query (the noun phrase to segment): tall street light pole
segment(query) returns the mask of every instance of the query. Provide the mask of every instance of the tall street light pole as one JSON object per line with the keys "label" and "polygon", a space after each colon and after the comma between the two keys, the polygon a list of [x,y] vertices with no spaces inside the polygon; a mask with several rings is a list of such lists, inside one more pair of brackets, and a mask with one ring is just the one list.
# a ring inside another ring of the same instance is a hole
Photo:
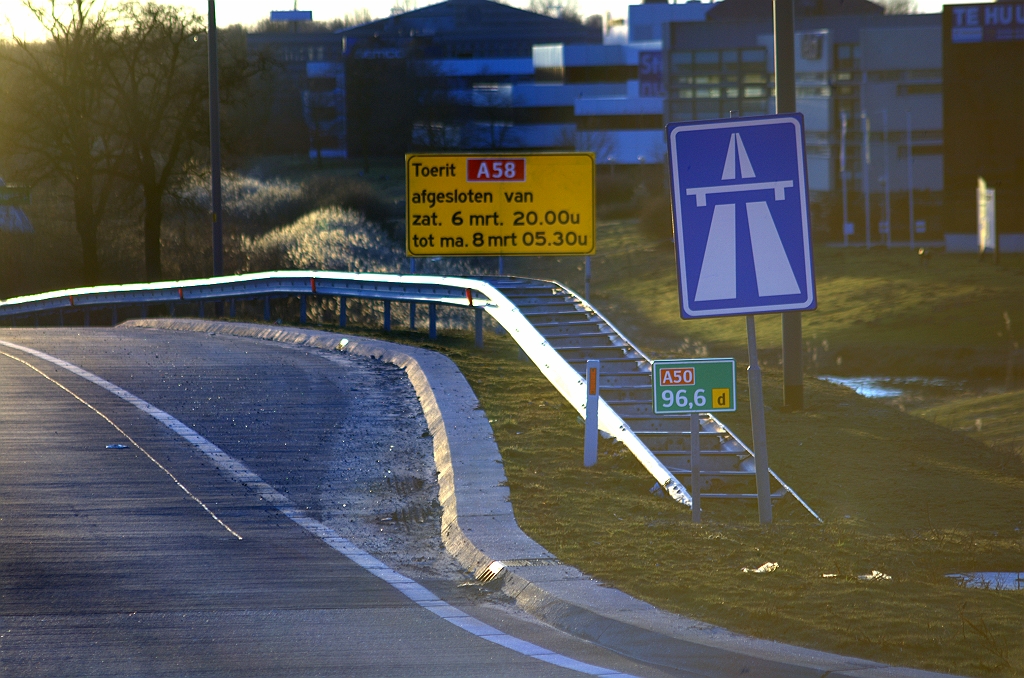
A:
{"label": "tall street light pole", "polygon": [[[796,113],[795,88],[795,33],[794,0],[774,0],[774,28],[776,113]],[[802,332],[801,312],[784,312],[782,318],[784,406],[797,411],[803,407]]]}
{"label": "tall street light pole", "polygon": [[218,61],[217,54],[217,34],[215,0],[208,0],[208,52],[209,74],[209,103],[210,137],[212,221],[213,276],[223,276],[223,253],[222,230],[220,134]]}

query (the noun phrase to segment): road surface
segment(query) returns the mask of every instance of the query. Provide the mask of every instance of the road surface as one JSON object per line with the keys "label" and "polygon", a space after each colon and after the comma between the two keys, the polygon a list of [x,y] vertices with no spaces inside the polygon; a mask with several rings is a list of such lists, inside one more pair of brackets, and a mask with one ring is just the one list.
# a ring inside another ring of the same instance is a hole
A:
{"label": "road surface", "polygon": [[[590,662],[590,674],[687,675],[634,662],[474,599],[475,591],[432,573],[445,570],[443,553],[404,554],[406,570],[423,560],[420,584],[492,626],[455,625],[372,574],[289,518],[257,491],[262,481],[284,496],[308,519],[344,532],[349,498],[359,488],[364,498],[378,493],[380,530],[386,539],[395,494],[403,496],[422,533],[438,519],[421,466],[431,446],[415,395],[398,368],[350,356],[332,356],[261,341],[192,333],[133,329],[64,329],[0,331],[0,394],[0,671],[1,675],[434,676],[574,676],[571,660]],[[18,346],[31,348],[77,366],[165,412],[250,469],[261,481],[243,484],[223,473],[196,445],[119,395]],[[543,660],[514,650],[517,636],[557,652]],[[510,633],[501,645],[486,638],[491,627]]]}

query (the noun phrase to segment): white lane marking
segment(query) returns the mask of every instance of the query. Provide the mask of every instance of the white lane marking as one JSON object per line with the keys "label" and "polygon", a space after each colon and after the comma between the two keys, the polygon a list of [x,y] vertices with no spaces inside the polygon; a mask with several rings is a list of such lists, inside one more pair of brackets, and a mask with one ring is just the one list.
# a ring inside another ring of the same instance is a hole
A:
{"label": "white lane marking", "polygon": [[4,352],[0,351],[0,355],[5,356],[28,367],[70,395],[107,422],[163,472],[190,498],[194,501],[221,526],[240,541],[244,538],[225,523],[201,500],[196,496],[168,469],[157,460],[124,430],[102,412],[65,386],[44,373],[36,367],[28,362]]}
{"label": "white lane marking", "polygon": [[334,530],[309,516],[286,496],[276,490],[243,463],[224,452],[220,448],[174,417],[123,389],[73,364],[37,350],[0,340],[0,345],[27,353],[71,372],[108,391],[159,421],[203,452],[225,475],[243,484],[294,522],[373,575],[388,583],[414,603],[456,626],[478,637],[540,661],[588,675],[610,678],[636,678],[630,675],[576,660],[507,634],[446,603],[419,583],[394,571],[381,561],[338,534]]}

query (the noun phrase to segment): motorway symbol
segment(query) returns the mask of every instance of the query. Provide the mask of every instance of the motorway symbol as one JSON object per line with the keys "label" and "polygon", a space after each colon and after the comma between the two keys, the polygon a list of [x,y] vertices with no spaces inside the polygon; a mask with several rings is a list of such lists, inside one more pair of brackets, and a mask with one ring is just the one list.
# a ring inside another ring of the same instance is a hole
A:
{"label": "motorway symbol", "polygon": [[669,125],[669,133],[681,314],[684,319],[814,309],[816,304],[807,203],[806,168],[801,114],[773,116]]}

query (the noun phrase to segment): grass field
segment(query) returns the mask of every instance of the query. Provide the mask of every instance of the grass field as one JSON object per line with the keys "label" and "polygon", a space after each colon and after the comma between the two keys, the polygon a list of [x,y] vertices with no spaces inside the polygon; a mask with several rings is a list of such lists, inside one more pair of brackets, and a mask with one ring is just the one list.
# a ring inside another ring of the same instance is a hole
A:
{"label": "grass field", "polygon": [[[815,252],[818,310],[802,314],[806,364],[812,372],[841,374],[930,375],[994,378],[1006,376],[1007,361],[1017,342],[1016,375],[1021,376],[1020,347],[1024,345],[1024,256],[1003,256],[999,266],[970,255],[947,255],[938,251],[924,264],[916,253],[903,248],[890,251],[818,247]],[[592,301],[644,349],[655,355],[675,356],[708,349],[713,355],[746,356],[745,322],[741,317],[682,321],[679,317],[674,254],[669,241],[653,242],[639,234],[634,219],[598,224],[598,254],[593,257]],[[506,267],[510,272],[557,279],[583,293],[582,261],[578,258],[508,260]],[[765,360],[778,362],[781,344],[781,324],[777,315],[758,319],[758,341]]]}
{"label": "grass field", "polygon": [[[429,343],[421,333],[365,331],[369,335],[435,348],[449,355],[466,375],[488,415],[504,459],[517,519],[525,531],[564,561],[612,585],[666,609],[752,635],[902,665],[970,675],[1024,675],[1021,630],[1024,626],[1024,600],[1019,592],[967,589],[945,575],[962,572],[1024,570],[1024,482],[1017,459],[966,435],[825,382],[807,380],[808,410],[798,413],[781,412],[781,374],[776,370],[765,370],[767,422],[771,466],[825,519],[820,525],[792,500],[778,507],[773,527],[758,526],[755,505],[732,509],[706,501],[704,524],[694,527],[685,508],[647,492],[653,482],[628,451],[613,441],[601,441],[599,465],[590,471],[582,468],[582,425],[574,411],[530,363],[522,362],[509,338],[490,338],[484,351],[474,350],[470,335],[453,333]],[[742,436],[749,436],[749,412],[743,408],[724,420]],[[780,569],[766,575],[741,572],[774,561]],[[864,582],[859,577],[877,570],[892,578]]]}
{"label": "grass field", "polygon": [[[1012,341],[1021,342],[1020,259],[997,266],[968,257],[936,255],[925,265],[907,252],[821,250],[818,254],[819,310],[804,315],[809,370],[830,373],[959,375],[981,390],[920,402],[870,400],[844,387],[807,378],[805,411],[789,413],[782,408],[781,372],[771,360],[779,345],[778,317],[759,319],[760,342],[766,346],[765,393],[770,464],[825,520],[819,525],[794,500],[778,505],[773,527],[759,527],[754,504],[734,508],[706,501],[704,524],[693,527],[686,509],[647,492],[654,482],[626,450],[612,441],[602,441],[598,467],[582,469],[582,425],[575,412],[506,338],[489,337],[485,351],[473,350],[470,336],[453,333],[430,343],[419,333],[365,331],[376,336],[432,347],[447,353],[467,376],[490,419],[504,459],[517,518],[525,531],[564,561],[601,580],[663,608],[752,635],[890,663],[966,675],[1024,676],[1024,596],[1021,592],[969,589],[946,575],[980,571],[1024,571],[1024,475],[1018,443],[1024,422],[1024,401],[1014,372],[1005,391]],[[671,250],[633,235],[628,221],[603,228],[602,255],[595,258],[592,300],[641,347],[657,356],[745,354],[742,319],[680,322],[677,313]],[[511,271],[559,279],[582,292],[581,260],[506,261]],[[745,377],[741,364],[739,410],[722,418],[741,438],[750,439]],[[767,575],[742,572],[775,561],[780,567]],[[861,580],[876,569],[892,579]]]}

